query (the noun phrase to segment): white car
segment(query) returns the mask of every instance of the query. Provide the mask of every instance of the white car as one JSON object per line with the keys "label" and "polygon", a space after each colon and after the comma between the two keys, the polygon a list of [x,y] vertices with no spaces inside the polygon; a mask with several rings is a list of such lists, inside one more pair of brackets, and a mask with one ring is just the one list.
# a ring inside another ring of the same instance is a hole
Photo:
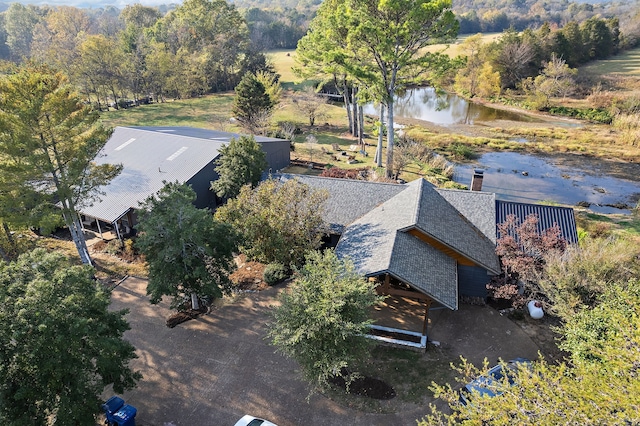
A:
{"label": "white car", "polygon": [[266,420],[249,415],[245,415],[239,420],[235,424],[235,426],[278,426],[273,423]]}

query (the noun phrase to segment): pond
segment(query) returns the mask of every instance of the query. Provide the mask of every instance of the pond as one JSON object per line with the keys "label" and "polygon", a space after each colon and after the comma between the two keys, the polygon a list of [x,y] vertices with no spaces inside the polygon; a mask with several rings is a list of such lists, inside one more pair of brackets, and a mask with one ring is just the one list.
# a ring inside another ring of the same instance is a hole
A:
{"label": "pond", "polygon": [[[394,111],[395,117],[418,119],[441,125],[468,124],[498,120],[506,120],[524,122],[538,122],[536,118],[524,114],[495,108],[470,102],[454,94],[437,92],[434,88],[428,87],[408,89],[402,97],[396,97]],[[370,103],[364,107],[364,114],[377,116],[378,108]]]}
{"label": "pond", "polygon": [[611,176],[603,167],[604,160],[582,158],[578,165],[567,165],[561,156],[545,157],[509,152],[494,152],[481,155],[474,164],[457,164],[454,176],[455,181],[469,186],[474,168],[485,170],[482,191],[495,192],[499,199],[508,201],[531,202],[549,201],[574,206],[581,202],[590,204],[590,210],[599,213],[629,213],[631,208],[637,203],[640,192],[640,182]]}

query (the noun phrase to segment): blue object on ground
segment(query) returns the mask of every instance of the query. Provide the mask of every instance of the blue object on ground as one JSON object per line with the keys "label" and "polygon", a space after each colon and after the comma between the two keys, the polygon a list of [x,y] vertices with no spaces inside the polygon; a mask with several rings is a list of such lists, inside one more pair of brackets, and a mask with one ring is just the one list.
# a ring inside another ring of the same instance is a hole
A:
{"label": "blue object on ground", "polygon": [[112,396],[106,403],[102,405],[102,408],[105,412],[107,426],[135,426],[135,417],[137,413],[137,409],[130,405],[125,404],[123,399],[117,396]]}

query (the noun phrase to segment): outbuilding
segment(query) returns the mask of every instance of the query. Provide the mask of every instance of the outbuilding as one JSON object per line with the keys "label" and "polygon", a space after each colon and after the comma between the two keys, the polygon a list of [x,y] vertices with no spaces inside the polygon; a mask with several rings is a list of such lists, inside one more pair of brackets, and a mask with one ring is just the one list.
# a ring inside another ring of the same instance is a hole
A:
{"label": "outbuilding", "polygon": [[[117,127],[99,155],[94,161],[99,164],[121,164],[123,168],[122,172],[108,184],[99,189],[99,198],[91,203],[88,199],[80,203],[79,213],[84,227],[97,233],[100,237],[105,239],[116,238],[122,239],[124,235],[135,233],[136,213],[139,204],[162,188],[165,182],[172,182],[176,181],[190,185],[197,195],[196,207],[213,209],[216,205],[216,196],[210,189],[211,182],[218,178],[214,168],[221,146],[242,135],[233,133],[188,127]],[[276,172],[289,165],[290,142],[283,139],[255,136],[256,140],[266,155],[268,168],[265,172]]]}

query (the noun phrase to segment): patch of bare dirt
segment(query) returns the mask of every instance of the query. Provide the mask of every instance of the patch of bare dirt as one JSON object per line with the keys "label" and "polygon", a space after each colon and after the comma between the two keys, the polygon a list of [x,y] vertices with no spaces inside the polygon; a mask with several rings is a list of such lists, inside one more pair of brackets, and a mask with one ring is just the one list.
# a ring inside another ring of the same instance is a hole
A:
{"label": "patch of bare dirt", "polygon": [[568,354],[557,347],[557,340],[560,336],[552,329],[561,325],[560,319],[552,316],[546,315],[542,318],[537,320],[530,317],[524,309],[524,317],[518,316],[511,316],[514,321],[538,346],[542,354],[549,363],[560,363]]}
{"label": "patch of bare dirt", "polygon": [[177,312],[169,317],[166,322],[167,327],[172,328],[182,323],[196,318],[202,314],[206,313],[209,309],[205,306],[200,307],[202,308],[196,310],[192,309],[188,309],[184,311]]}
{"label": "patch of bare dirt", "polygon": [[343,377],[339,376],[335,376],[329,380],[331,384],[353,395],[357,395],[373,399],[382,400],[388,400],[394,398],[396,395],[396,391],[384,381],[374,378],[366,376],[356,378],[350,383],[347,390],[347,384]]}
{"label": "patch of bare dirt", "polygon": [[235,257],[235,261],[238,269],[229,276],[236,289],[246,291],[258,291],[263,290],[269,287],[264,281],[263,276],[266,265],[253,261],[248,261],[244,254],[241,254]]}

